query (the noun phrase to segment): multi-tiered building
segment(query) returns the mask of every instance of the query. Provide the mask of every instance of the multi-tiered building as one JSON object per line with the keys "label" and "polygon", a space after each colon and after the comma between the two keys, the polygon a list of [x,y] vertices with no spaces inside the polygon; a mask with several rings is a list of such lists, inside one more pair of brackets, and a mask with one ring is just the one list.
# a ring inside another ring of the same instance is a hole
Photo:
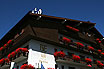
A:
{"label": "multi-tiered building", "polygon": [[38,14],[36,14],[29,12],[3,37],[0,41],[0,68],[3,69],[44,69],[41,67],[44,67],[46,69],[86,69],[92,68],[90,69],[103,69],[104,51],[104,43],[103,37],[95,27],[95,23],[88,22],[75,20],[64,18],[57,17],[44,15]]}

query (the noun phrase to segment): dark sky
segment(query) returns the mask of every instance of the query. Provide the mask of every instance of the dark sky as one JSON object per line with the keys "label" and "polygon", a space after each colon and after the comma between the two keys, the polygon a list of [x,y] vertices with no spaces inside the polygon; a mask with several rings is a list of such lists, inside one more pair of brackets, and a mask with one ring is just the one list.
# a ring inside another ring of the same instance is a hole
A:
{"label": "dark sky", "polygon": [[104,17],[104,0],[0,0],[0,39],[17,23],[19,22],[17,21],[21,21],[20,20],[26,13],[34,8],[41,8],[43,10],[43,14],[47,15],[60,17],[72,19],[84,21],[89,21],[95,23],[96,23],[96,29],[97,27],[98,31],[100,31],[103,36],[104,34],[103,35],[104,23],[103,24]]}

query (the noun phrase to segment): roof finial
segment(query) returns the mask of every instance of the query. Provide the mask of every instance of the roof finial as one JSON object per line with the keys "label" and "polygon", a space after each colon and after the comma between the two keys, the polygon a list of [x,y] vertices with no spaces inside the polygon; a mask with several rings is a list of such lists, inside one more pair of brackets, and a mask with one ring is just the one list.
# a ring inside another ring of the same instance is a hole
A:
{"label": "roof finial", "polygon": [[42,9],[40,9],[34,8],[32,11],[33,14],[42,14]]}

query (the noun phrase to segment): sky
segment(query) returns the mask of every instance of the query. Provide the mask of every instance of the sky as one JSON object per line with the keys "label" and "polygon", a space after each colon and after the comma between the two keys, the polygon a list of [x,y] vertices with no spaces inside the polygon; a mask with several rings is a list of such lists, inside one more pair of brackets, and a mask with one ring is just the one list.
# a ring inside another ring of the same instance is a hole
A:
{"label": "sky", "polygon": [[96,26],[95,26],[102,35],[104,36],[104,22],[103,24],[104,16],[104,0],[0,0],[0,39],[14,26],[20,21],[23,17],[24,16],[30,11],[35,8],[39,8],[39,9],[41,8],[43,12],[42,14],[52,16],[67,18],[72,19],[84,21],[89,21],[93,23],[96,23]]}

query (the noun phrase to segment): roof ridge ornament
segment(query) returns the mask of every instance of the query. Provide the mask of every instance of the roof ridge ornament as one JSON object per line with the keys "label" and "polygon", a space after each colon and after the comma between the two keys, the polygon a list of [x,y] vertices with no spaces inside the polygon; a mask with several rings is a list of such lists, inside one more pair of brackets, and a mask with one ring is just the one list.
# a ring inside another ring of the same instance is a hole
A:
{"label": "roof ridge ornament", "polygon": [[31,13],[36,14],[42,14],[42,9],[40,9],[34,8],[31,12]]}

